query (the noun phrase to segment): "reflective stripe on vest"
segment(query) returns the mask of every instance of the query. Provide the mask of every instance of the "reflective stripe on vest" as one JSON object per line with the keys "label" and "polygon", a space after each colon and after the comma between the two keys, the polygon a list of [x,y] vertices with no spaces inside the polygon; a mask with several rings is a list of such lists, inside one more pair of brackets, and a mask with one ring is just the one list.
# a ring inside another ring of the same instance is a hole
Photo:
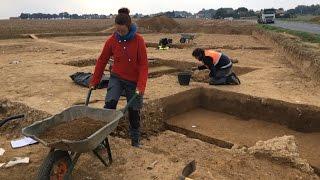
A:
{"label": "reflective stripe on vest", "polygon": [[212,58],[212,62],[215,66],[219,61],[220,57],[221,57],[222,53],[212,50],[205,50],[205,56],[208,56]]}

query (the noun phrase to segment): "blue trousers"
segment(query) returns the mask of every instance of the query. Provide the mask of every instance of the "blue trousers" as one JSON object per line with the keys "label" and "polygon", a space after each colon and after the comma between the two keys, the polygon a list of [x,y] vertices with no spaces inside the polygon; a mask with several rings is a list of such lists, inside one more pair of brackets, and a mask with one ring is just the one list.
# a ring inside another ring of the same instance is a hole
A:
{"label": "blue trousers", "polygon": [[[122,92],[125,91],[127,102],[133,97],[136,92],[136,84],[137,83],[122,79],[116,75],[112,74],[111,75],[109,81],[107,94],[106,95],[104,108],[109,109],[116,109],[118,102]],[[132,103],[129,107],[129,121],[130,125],[129,128],[131,139],[138,142],[140,138],[140,110],[142,107],[143,102],[143,98],[142,96],[138,96]]]}

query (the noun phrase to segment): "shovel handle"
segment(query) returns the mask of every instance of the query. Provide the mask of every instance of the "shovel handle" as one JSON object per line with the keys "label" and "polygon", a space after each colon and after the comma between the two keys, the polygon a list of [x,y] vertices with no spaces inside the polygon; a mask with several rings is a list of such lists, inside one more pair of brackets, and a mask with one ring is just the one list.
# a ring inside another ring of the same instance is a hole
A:
{"label": "shovel handle", "polygon": [[138,95],[136,92],[128,102],[125,107],[121,110],[124,115],[126,112],[129,108],[129,107],[138,96]]}
{"label": "shovel handle", "polygon": [[88,106],[92,92],[93,88],[89,88],[89,91],[88,91],[85,103],[85,106]]}

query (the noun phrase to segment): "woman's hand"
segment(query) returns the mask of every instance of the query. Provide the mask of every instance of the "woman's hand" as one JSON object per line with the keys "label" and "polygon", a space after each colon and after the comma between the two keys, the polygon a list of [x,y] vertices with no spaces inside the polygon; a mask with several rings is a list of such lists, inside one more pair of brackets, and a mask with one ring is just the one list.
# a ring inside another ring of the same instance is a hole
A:
{"label": "woman's hand", "polygon": [[90,87],[89,88],[93,90],[96,90],[96,86],[94,85],[90,85]]}
{"label": "woman's hand", "polygon": [[136,89],[136,94],[140,95],[141,97],[142,95],[143,97],[144,93],[137,90]]}

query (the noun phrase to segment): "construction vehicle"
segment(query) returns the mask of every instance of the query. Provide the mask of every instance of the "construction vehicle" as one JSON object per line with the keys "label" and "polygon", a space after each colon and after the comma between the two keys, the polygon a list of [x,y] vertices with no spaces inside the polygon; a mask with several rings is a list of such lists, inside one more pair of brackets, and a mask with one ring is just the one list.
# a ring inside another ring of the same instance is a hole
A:
{"label": "construction vehicle", "polygon": [[275,23],[275,17],[276,13],[275,9],[265,9],[261,10],[258,16],[258,23],[260,24],[264,24]]}

